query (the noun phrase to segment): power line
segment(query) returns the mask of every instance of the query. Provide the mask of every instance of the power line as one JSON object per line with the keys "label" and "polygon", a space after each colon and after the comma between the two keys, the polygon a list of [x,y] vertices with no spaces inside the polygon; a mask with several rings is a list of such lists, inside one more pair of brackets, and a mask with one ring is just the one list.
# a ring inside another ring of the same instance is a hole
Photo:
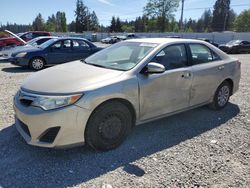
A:
{"label": "power line", "polygon": [[[202,10],[211,9],[214,7],[212,6],[208,7],[202,7],[188,8],[184,8],[183,11],[198,10]],[[233,4],[235,5],[230,5],[230,7],[237,7],[250,6],[250,4]],[[121,15],[119,17],[125,16],[129,15],[143,13],[140,11],[136,11],[138,12],[133,12]],[[111,21],[111,19],[99,19],[102,21]],[[182,9],[177,9],[176,12],[182,11]],[[121,19],[125,21],[127,19]]]}

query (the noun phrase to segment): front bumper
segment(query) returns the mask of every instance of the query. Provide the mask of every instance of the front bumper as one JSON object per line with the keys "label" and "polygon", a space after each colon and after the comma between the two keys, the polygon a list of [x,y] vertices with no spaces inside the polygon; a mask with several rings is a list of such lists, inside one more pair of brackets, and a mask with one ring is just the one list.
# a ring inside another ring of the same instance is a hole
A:
{"label": "front bumper", "polygon": [[28,66],[29,64],[29,60],[25,58],[20,58],[12,57],[7,60],[10,62],[12,62],[10,63],[16,65],[21,66]]}
{"label": "front bumper", "polygon": [[15,123],[16,127],[18,131],[22,136],[28,144],[42,147],[46,147],[51,148],[56,147],[58,148],[84,144],[84,133],[87,121],[92,111],[85,109],[81,108],[75,105],[73,105],[55,110],[45,111],[37,107],[23,105],[19,100],[16,95],[14,99]]}

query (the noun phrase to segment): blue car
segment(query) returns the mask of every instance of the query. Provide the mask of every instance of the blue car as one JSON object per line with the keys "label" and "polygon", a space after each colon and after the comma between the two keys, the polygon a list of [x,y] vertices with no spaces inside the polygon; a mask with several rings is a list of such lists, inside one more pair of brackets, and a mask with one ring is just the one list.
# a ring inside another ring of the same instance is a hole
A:
{"label": "blue car", "polygon": [[20,66],[28,66],[35,70],[41,70],[46,66],[50,66],[64,63],[72,61],[77,60],[83,59],[98,51],[102,49],[96,46],[88,40],[81,38],[77,38],[70,37],[66,38],[59,38],[51,39],[39,46],[31,48],[19,50],[11,54],[11,58],[9,60],[12,64]]}

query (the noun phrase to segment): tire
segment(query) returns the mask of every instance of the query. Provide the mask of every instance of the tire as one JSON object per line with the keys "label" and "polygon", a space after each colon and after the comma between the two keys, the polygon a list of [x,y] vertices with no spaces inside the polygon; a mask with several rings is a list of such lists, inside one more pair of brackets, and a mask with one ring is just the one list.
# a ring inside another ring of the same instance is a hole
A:
{"label": "tire", "polygon": [[221,110],[227,105],[230,98],[232,88],[231,88],[230,84],[226,81],[224,81],[217,89],[214,96],[213,101],[209,106],[211,108],[215,110]]}
{"label": "tire", "polygon": [[31,60],[29,66],[30,64],[30,68],[34,69],[32,70],[38,70],[36,71],[43,69],[45,65],[45,61],[41,58],[40,57],[36,57]]}
{"label": "tire", "polygon": [[115,101],[105,103],[96,109],[91,116],[87,124],[85,132],[85,139],[88,145],[89,145],[96,150],[105,151],[113,149],[119,146],[125,139],[129,133],[131,129],[132,125],[132,116],[127,106],[122,103]]}

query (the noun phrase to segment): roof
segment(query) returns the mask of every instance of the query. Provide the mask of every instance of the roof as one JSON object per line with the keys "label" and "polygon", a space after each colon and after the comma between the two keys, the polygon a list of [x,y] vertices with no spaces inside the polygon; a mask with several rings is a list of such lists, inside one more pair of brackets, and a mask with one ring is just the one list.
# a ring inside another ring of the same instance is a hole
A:
{"label": "roof", "polygon": [[136,39],[131,39],[126,41],[129,41],[134,42],[149,43],[153,43],[160,44],[165,43],[180,42],[198,42],[198,40],[192,39],[187,39],[171,38],[138,38]]}

